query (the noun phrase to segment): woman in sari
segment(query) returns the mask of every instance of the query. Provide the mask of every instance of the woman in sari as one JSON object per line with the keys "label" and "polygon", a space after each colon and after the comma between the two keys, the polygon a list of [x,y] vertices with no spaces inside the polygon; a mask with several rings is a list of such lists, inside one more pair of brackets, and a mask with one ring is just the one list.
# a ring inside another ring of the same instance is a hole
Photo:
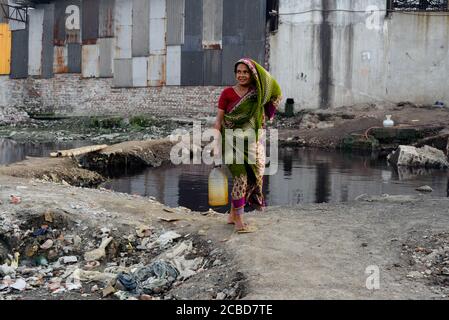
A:
{"label": "woman in sari", "polygon": [[[223,157],[232,175],[233,183],[231,195],[232,199],[231,208],[227,223],[235,225],[235,230],[240,233],[252,232],[253,228],[243,222],[244,207],[248,204],[261,211],[265,205],[264,197],[262,191],[265,166],[265,151],[263,141],[264,137],[259,130],[264,128],[266,119],[271,120],[281,100],[281,91],[277,82],[265,69],[252,59],[244,58],[236,62],[234,69],[236,80],[236,85],[224,89],[220,97],[218,105],[218,112],[215,123],[214,128],[222,133],[222,151]],[[243,146],[233,142],[232,134],[240,137],[246,142]],[[232,150],[232,158],[229,162],[227,150]],[[225,129],[232,129],[233,133],[231,134]],[[245,161],[236,161],[239,157]],[[253,133],[252,139],[248,137]]]}

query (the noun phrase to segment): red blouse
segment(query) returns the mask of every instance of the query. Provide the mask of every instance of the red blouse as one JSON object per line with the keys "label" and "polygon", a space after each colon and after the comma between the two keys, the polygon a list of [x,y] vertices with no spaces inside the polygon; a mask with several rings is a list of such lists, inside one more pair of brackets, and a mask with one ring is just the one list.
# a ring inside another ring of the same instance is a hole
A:
{"label": "red blouse", "polygon": [[225,111],[225,113],[226,113],[230,112],[232,108],[241,98],[235,91],[232,87],[227,87],[229,88],[224,89],[220,96],[218,103],[218,108]]}
{"label": "red blouse", "polygon": [[[218,103],[218,108],[225,111],[225,113],[229,113],[234,106],[239,102],[241,98],[232,87],[226,87],[228,88],[224,89],[220,96]],[[275,113],[276,109],[272,102],[270,101],[264,106],[265,112],[265,116],[270,120],[273,118]],[[254,88],[249,89],[253,91]]]}

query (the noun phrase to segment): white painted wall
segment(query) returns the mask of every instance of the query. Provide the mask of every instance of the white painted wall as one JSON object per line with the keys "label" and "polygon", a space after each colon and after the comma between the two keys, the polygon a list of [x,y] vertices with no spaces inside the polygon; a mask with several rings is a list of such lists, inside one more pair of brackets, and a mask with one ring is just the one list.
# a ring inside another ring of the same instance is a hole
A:
{"label": "white painted wall", "polygon": [[[355,0],[337,0],[330,2],[331,9],[361,11],[359,12],[334,12],[329,14],[329,22],[331,26],[330,42],[321,41],[322,15],[321,11],[323,0],[296,1],[292,0],[280,0],[280,23],[278,32],[270,37],[270,58],[271,72],[281,85],[284,98],[295,98],[295,108],[319,108],[321,100],[320,82],[323,76],[321,56],[323,45],[328,46],[331,42],[330,81],[330,107],[336,107],[367,102],[395,103],[401,101],[408,101],[431,104],[438,100],[449,102],[449,93],[447,79],[449,68],[449,17],[422,14],[418,15],[395,12],[385,19],[385,12],[371,12],[373,6],[381,10],[386,10],[386,1],[380,0]],[[292,14],[311,10],[317,10],[301,14]]]}

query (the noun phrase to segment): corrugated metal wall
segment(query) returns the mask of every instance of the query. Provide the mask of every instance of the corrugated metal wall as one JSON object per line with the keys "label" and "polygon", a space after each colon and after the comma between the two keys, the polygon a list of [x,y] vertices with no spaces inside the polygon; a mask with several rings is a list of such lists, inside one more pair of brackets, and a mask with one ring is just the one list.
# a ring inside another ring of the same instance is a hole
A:
{"label": "corrugated metal wall", "polygon": [[42,44],[42,78],[50,78],[54,76],[53,63],[54,65],[54,45],[53,36],[54,26],[55,8],[55,4],[42,5],[44,12],[43,29]]}
{"label": "corrugated metal wall", "polygon": [[[15,56],[11,64],[11,77],[24,77],[28,75],[46,78],[52,77],[54,73],[80,73],[84,78],[93,77],[114,77],[113,85],[119,87],[134,87],[176,85],[226,85],[234,83],[233,66],[236,60],[244,56],[250,56],[263,63],[265,51],[265,34],[266,0],[65,0],[58,0],[45,5],[40,5],[30,12],[29,29],[22,23],[9,23],[12,30],[12,50]],[[22,43],[26,33],[26,43]],[[1,55],[5,61],[7,54]],[[19,61],[26,61],[24,66]]]}
{"label": "corrugated metal wall", "polygon": [[32,12],[29,17],[29,30],[30,28],[29,37],[29,49],[28,74],[32,76],[41,76],[42,70],[42,57],[43,35],[44,11],[44,7],[37,6]]}
{"label": "corrugated metal wall", "polygon": [[100,72],[99,68],[100,64],[99,57],[100,56],[99,49],[97,42],[99,31],[99,6],[100,2],[97,0],[83,0],[82,3],[83,9],[81,33],[82,31],[82,60],[81,64],[82,68],[82,78],[99,77]]}
{"label": "corrugated metal wall", "polygon": [[10,74],[11,44],[11,32],[8,23],[0,23],[0,75],[6,75]]}
{"label": "corrugated metal wall", "polygon": [[99,4],[100,4],[99,0],[82,0],[82,28],[81,26],[82,33],[82,43],[87,45],[96,44],[99,33]]}
{"label": "corrugated metal wall", "polygon": [[82,4],[81,0],[60,0],[54,2],[53,29],[53,40],[54,46],[59,46],[63,48],[54,48],[53,71],[56,73],[82,73],[81,63],[82,59],[81,40],[81,27],[83,22],[82,17]]}
{"label": "corrugated metal wall", "polygon": [[99,7],[99,37],[98,41],[99,51],[99,77],[113,77],[113,61],[114,57],[113,53],[113,49],[115,45],[114,30],[115,29],[114,16],[115,0],[100,0]]}
{"label": "corrugated metal wall", "polygon": [[12,37],[11,60],[11,65],[10,78],[15,79],[24,78],[28,77],[28,29],[24,29],[22,30],[18,30],[12,31]]}
{"label": "corrugated metal wall", "polygon": [[133,0],[132,23],[133,27],[132,32],[132,57],[148,57],[149,53],[149,1],[145,0]]}
{"label": "corrugated metal wall", "polygon": [[184,43],[181,47],[181,85],[203,85],[203,54],[202,45],[203,23],[203,18],[201,13],[203,8],[202,4],[202,0],[185,0],[185,28]]}
{"label": "corrugated metal wall", "polygon": [[184,44],[185,6],[185,0],[167,0],[166,4],[167,18],[167,41],[166,64],[166,85],[181,85],[181,45]]}
{"label": "corrugated metal wall", "polygon": [[222,37],[223,15],[223,0],[203,0],[203,28],[202,47],[204,51],[203,85],[221,85],[222,75],[222,67],[221,63],[222,57]]}
{"label": "corrugated metal wall", "polygon": [[149,86],[162,86],[166,84],[166,0],[151,0],[149,8],[149,47],[148,72],[147,77]]}

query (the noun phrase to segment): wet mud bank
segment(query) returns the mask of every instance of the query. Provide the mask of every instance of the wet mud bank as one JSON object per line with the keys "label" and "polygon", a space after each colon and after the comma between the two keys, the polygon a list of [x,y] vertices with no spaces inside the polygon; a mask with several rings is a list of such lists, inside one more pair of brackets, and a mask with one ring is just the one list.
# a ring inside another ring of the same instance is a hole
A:
{"label": "wet mud bank", "polygon": [[139,141],[130,141],[109,146],[103,149],[78,156],[66,157],[52,157],[32,158],[30,157],[23,161],[4,166],[0,166],[0,174],[24,178],[32,178],[84,187],[94,187],[105,181],[108,176],[134,170],[138,171],[146,167],[158,167],[170,161],[170,151],[173,143],[166,139],[159,140]]}
{"label": "wet mud bank", "polygon": [[85,169],[98,172],[109,175],[125,170],[130,171],[138,171],[146,167],[157,167],[170,162],[170,151],[174,144],[168,139],[159,139],[161,140],[137,141],[129,141],[109,146],[97,152],[88,153],[82,156],[78,157],[77,161]]}
{"label": "wet mud bank", "polygon": [[[341,149],[351,151],[358,151],[377,152],[380,157],[385,156],[400,145],[413,145],[419,147],[426,144],[447,152],[449,132],[449,108],[438,108],[430,106],[419,105],[406,102],[393,105],[386,105],[364,104],[339,108],[331,110],[302,110],[291,117],[278,117],[272,126],[279,129],[280,146],[297,147],[307,147],[331,149]],[[389,114],[395,123],[393,127],[384,128],[382,124]]]}

